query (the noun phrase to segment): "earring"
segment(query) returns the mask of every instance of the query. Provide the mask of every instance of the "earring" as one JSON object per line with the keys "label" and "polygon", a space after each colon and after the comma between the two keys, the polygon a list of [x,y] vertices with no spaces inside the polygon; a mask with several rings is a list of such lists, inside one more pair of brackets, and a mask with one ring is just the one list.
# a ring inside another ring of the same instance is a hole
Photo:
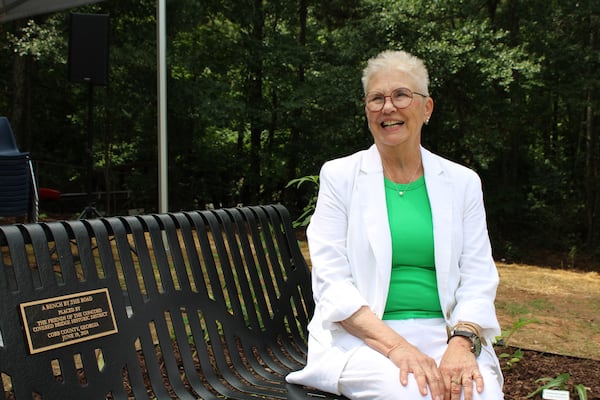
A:
{"label": "earring", "polygon": [[427,118],[426,120],[425,118],[424,124],[427,125],[429,124],[429,118]]}

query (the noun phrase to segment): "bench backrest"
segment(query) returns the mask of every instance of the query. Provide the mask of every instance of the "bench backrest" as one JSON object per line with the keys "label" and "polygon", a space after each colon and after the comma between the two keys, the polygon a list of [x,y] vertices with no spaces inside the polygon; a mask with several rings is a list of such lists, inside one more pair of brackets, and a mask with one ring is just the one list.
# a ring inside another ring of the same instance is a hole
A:
{"label": "bench backrest", "polygon": [[249,397],[286,398],[285,391],[281,392],[282,376],[305,363],[306,326],[313,309],[309,272],[296,240],[288,212],[282,205],[229,209],[4,226],[0,227],[0,367],[3,394],[7,398],[79,399],[142,398],[247,398],[242,393],[250,393]]}

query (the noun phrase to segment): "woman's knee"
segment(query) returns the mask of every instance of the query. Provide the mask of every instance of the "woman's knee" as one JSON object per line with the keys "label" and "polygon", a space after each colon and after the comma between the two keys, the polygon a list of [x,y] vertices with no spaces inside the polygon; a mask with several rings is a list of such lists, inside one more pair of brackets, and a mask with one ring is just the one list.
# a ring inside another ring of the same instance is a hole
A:
{"label": "woman's knee", "polygon": [[420,392],[415,378],[413,374],[409,374],[408,379],[408,383],[405,387],[400,381],[399,371],[395,366],[384,371],[379,371],[368,374],[361,374],[362,376],[349,377],[345,373],[340,380],[340,389],[343,395],[351,399],[387,400],[408,399],[417,399],[430,400],[431,396],[423,396]]}

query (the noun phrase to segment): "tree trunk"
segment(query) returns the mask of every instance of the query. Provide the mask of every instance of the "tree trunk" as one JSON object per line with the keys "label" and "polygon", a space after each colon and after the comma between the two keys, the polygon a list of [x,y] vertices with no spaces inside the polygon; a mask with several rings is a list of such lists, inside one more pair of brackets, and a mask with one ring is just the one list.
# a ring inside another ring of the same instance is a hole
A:
{"label": "tree trunk", "polygon": [[[586,202],[587,230],[586,245],[591,246],[597,242],[598,236],[597,226],[600,219],[600,158],[599,154],[600,148],[600,142],[597,128],[595,111],[593,108],[594,101],[592,89],[587,89],[586,120],[586,145],[587,149],[585,179]],[[599,20],[597,16],[591,15],[589,20],[590,24],[589,49],[591,54],[597,53],[597,30],[592,28],[598,25]]]}
{"label": "tree trunk", "polygon": [[29,151],[32,141],[29,132],[27,119],[26,117],[29,113],[31,106],[28,76],[32,75],[27,72],[31,67],[31,62],[29,56],[15,56],[13,63],[13,83],[14,91],[12,115],[10,122],[14,132],[18,146],[21,151]]}
{"label": "tree trunk", "polygon": [[587,149],[585,178],[587,231],[586,244],[591,245],[594,241],[596,228],[595,228],[598,209],[598,205],[599,181],[597,148],[596,144],[597,140],[594,124],[594,113],[591,104],[592,98],[591,91],[588,91],[588,103],[586,111],[586,139]]}
{"label": "tree trunk", "polygon": [[[298,166],[299,142],[301,130],[303,111],[303,107],[297,107],[292,111],[293,119],[293,124],[290,133],[289,147],[286,179],[288,181],[297,177],[296,172]],[[306,44],[308,5],[308,0],[299,0],[298,19],[299,27],[298,45],[302,52],[305,48]],[[296,74],[298,87],[303,87],[305,80],[305,65],[302,59],[296,70]]]}
{"label": "tree trunk", "polygon": [[261,136],[264,129],[262,115],[264,111],[262,106],[263,102],[262,96],[263,86],[263,49],[262,49],[264,21],[264,13],[263,0],[254,0],[254,5],[251,32],[250,43],[254,51],[248,61],[248,85],[247,89],[248,97],[248,120],[250,124],[250,155],[249,157],[250,165],[245,177],[245,183],[242,195],[242,201],[246,204],[256,204],[260,196],[261,158],[260,160],[261,148]]}

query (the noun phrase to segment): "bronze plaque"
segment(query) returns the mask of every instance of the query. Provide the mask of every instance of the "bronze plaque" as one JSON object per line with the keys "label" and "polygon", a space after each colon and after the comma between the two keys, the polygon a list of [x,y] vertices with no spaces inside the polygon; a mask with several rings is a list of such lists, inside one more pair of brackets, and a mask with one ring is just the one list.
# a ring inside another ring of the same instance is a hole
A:
{"label": "bronze plaque", "polygon": [[112,306],[107,288],[103,288],[74,294],[38,300],[20,304],[21,313],[23,320],[30,353],[33,354],[68,345],[116,333],[118,332]]}

